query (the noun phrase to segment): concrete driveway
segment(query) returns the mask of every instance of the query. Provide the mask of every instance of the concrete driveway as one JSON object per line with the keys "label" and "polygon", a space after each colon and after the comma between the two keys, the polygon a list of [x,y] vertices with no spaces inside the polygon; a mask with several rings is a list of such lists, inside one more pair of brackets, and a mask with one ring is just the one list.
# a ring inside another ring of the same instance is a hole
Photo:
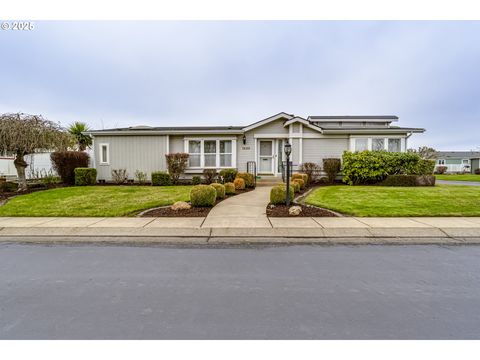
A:
{"label": "concrete driveway", "polygon": [[453,185],[476,186],[480,186],[480,182],[464,181],[459,181],[441,180],[436,180],[437,185],[438,184]]}

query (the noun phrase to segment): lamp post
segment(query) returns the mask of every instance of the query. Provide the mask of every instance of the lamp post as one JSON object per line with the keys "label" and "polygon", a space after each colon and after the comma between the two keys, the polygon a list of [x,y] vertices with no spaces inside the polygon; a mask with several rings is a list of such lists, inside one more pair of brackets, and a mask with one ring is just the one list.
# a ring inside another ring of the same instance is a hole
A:
{"label": "lamp post", "polygon": [[289,192],[290,184],[290,164],[291,146],[287,141],[284,147],[284,151],[286,156],[286,205],[289,206],[290,204],[290,196]]}

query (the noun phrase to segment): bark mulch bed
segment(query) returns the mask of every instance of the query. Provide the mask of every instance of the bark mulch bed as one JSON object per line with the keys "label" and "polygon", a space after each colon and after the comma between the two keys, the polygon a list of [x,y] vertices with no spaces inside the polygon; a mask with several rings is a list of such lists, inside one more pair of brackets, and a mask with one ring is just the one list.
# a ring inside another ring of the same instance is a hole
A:
{"label": "bark mulch bed", "polygon": [[[189,209],[181,210],[172,210],[170,206],[165,206],[145,211],[138,215],[141,217],[206,217],[210,211],[214,207],[193,207]],[[254,190],[255,189],[246,189],[244,190],[237,190],[235,195],[228,195],[223,199],[217,200],[214,206],[224,200],[237,195]]]}
{"label": "bark mulch bed", "polygon": [[296,216],[292,215],[289,215],[289,207],[285,205],[273,205],[274,207],[270,204],[266,207],[266,213],[268,217],[337,217],[338,215],[332,211],[324,209],[309,205],[293,204],[289,206],[299,206],[303,209],[300,214]]}

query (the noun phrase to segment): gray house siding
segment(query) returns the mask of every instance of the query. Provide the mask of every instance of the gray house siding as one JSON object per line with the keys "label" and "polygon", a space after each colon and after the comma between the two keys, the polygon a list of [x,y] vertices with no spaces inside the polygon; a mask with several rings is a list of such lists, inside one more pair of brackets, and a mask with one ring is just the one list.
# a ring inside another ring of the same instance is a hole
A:
{"label": "gray house siding", "polygon": [[251,132],[253,132],[257,134],[284,134],[282,133],[288,134],[288,127],[284,127],[284,120],[279,120],[275,121],[272,121],[272,122],[256,128],[251,130]]}
{"label": "gray house siding", "polygon": [[[147,173],[148,179],[150,179],[151,172],[166,169],[165,156],[167,152],[167,136],[162,135],[156,136],[95,136],[95,162],[97,170],[97,179],[102,180],[111,181],[111,171],[114,169],[126,169],[129,175],[129,179],[133,179],[135,171],[139,170]],[[100,157],[101,152],[100,149],[101,144],[108,144],[109,150],[109,164],[101,164]]]}
{"label": "gray house siding", "polygon": [[344,151],[348,150],[349,144],[348,138],[339,138],[331,139],[324,138],[320,139],[303,139],[303,162],[311,162],[316,163],[321,165],[324,158],[341,158]]}
{"label": "gray house siding", "polygon": [[255,130],[253,130],[245,133],[246,141],[243,145],[243,136],[239,136],[237,139],[237,167],[240,172],[244,172],[247,171],[247,161],[255,161],[255,140],[254,136]]}

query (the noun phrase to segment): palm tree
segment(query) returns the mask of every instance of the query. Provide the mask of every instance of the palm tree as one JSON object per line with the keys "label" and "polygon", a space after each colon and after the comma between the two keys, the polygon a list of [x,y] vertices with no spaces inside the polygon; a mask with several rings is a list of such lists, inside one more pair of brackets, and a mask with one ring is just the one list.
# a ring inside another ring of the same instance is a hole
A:
{"label": "palm tree", "polygon": [[90,130],[89,129],[88,125],[86,123],[82,122],[74,122],[74,123],[70,125],[68,129],[69,133],[73,135],[76,140],[79,150],[80,151],[85,151],[88,146],[89,149],[92,144],[92,138],[88,135],[83,134],[83,132]]}

